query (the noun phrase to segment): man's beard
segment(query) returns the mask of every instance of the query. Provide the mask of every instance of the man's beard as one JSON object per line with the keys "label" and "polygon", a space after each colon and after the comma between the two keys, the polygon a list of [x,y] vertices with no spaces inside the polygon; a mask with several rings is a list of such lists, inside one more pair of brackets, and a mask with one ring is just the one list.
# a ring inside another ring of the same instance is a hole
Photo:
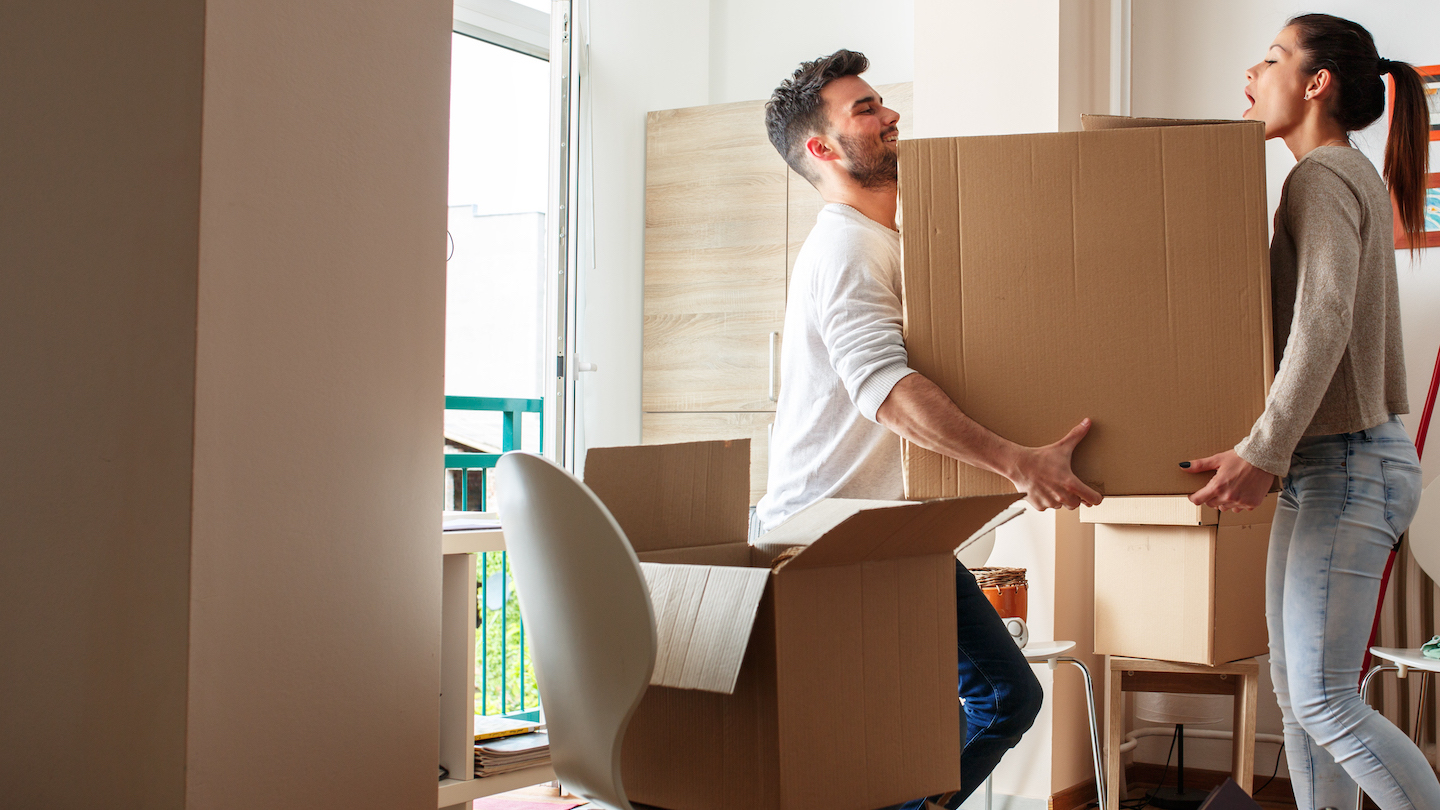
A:
{"label": "man's beard", "polygon": [[849,162],[848,170],[852,177],[862,188],[874,189],[897,185],[898,181],[898,162],[896,152],[879,140],[868,142],[859,138],[839,134],[838,140]]}

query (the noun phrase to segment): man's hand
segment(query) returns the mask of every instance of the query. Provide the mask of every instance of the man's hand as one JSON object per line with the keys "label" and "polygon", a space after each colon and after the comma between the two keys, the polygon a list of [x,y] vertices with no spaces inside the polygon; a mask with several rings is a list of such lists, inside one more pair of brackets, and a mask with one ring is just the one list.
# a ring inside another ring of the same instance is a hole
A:
{"label": "man's hand", "polygon": [[1222,510],[1238,512],[1251,510],[1259,506],[1268,494],[1275,480],[1275,475],[1252,465],[1231,449],[1211,457],[1182,463],[1187,472],[1196,473],[1212,471],[1216,473],[1207,485],[1188,498],[1193,503]]}
{"label": "man's hand", "polygon": [[1026,493],[1026,500],[1037,509],[1061,508],[1074,509],[1083,504],[1092,506],[1101,502],[1102,496],[1077,478],[1071,469],[1071,460],[1074,449],[1090,430],[1091,422],[1087,417],[1058,442],[1042,447],[1019,447],[1012,467],[1005,475],[1020,491]]}
{"label": "man's hand", "polygon": [[1014,484],[1032,506],[1042,509],[1098,504],[1103,497],[1075,477],[1071,469],[1071,456],[1075,447],[1088,432],[1091,422],[1086,418],[1057,443],[1041,447],[1020,446],[993,433],[967,417],[939,387],[919,373],[911,373],[897,382],[877,411],[876,420],[902,437],[920,446],[982,469],[1002,475]]}

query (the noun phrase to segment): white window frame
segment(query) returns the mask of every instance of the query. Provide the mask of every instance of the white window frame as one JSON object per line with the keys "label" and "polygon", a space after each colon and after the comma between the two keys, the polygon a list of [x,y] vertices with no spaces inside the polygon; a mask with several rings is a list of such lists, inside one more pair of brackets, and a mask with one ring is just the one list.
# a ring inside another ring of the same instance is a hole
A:
{"label": "white window frame", "polygon": [[579,271],[575,240],[580,224],[573,201],[579,198],[578,171],[579,87],[583,63],[572,68],[577,48],[572,0],[552,0],[549,14],[511,0],[453,0],[453,29],[456,33],[550,62],[551,69],[549,202],[547,208],[547,255],[545,356],[555,356],[555,368],[545,397],[547,401],[542,416],[546,441],[544,454],[570,470],[578,467],[577,450],[580,445],[575,376],[580,372],[595,369],[580,362],[576,353]]}
{"label": "white window frame", "polygon": [[549,61],[551,35],[549,14],[510,0],[455,0],[453,8],[453,30],[457,33],[544,60]]}

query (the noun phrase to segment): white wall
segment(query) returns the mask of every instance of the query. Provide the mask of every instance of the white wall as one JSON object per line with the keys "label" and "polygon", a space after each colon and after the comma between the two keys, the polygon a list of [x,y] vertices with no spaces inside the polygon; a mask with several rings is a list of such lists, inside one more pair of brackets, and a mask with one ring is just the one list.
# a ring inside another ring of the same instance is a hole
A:
{"label": "white wall", "polygon": [[[1238,118],[1246,106],[1243,71],[1260,60],[1277,32],[1291,15],[1303,12],[1331,13],[1358,21],[1372,31],[1381,56],[1422,65],[1440,63],[1435,34],[1440,30],[1440,4],[1421,0],[1405,0],[1380,4],[1363,0],[1331,0],[1298,6],[1288,0],[1218,0],[1206,3],[1174,3],[1167,0],[1134,0],[1134,114],[1174,117]],[[1420,261],[1412,266],[1407,252],[1397,253],[1411,410],[1413,414],[1404,421],[1414,433],[1440,342],[1440,320],[1433,316],[1440,308],[1440,250],[1422,251]],[[1279,139],[1267,142],[1268,186],[1272,212],[1294,159]],[[1355,137],[1357,144],[1379,167],[1384,151],[1385,119]],[[1440,453],[1432,453],[1426,466],[1427,482],[1440,473]],[[1440,150],[1431,145],[1432,172],[1440,163]]]}
{"label": "white wall", "polygon": [[581,298],[581,359],[599,364],[599,372],[580,375],[584,443],[593,447],[640,442],[644,204],[644,125],[647,111],[769,97],[770,91],[802,62],[846,46],[867,53],[874,65],[867,78],[876,83],[904,82],[912,79],[913,0],[878,4],[852,0],[841,0],[819,7],[792,0],[595,0],[590,8],[590,97],[593,103],[593,133],[595,258]]}
{"label": "white wall", "polygon": [[788,77],[800,63],[844,48],[864,52],[872,63],[865,79],[876,85],[911,81],[914,68],[914,0],[879,3],[863,0],[837,0],[820,5],[784,0],[710,0],[710,49],[709,104],[767,98],[779,82]]}
{"label": "white wall", "polygon": [[[1174,3],[1167,0],[1134,0],[1133,69],[1133,108],[1135,115],[1192,118],[1238,118],[1246,107],[1244,70],[1259,61],[1288,16],[1304,11],[1330,13],[1354,19],[1371,30],[1382,56],[1418,64],[1435,64],[1440,58],[1434,35],[1440,28],[1440,5],[1420,0],[1379,4],[1371,2],[1314,2],[1302,7],[1278,0],[1216,0],[1206,3]],[[1413,266],[1406,252],[1397,253],[1411,414],[1405,421],[1414,433],[1440,339],[1440,252],[1432,248]],[[1267,144],[1267,181],[1272,212],[1294,159],[1281,141],[1274,139]],[[1187,762],[1203,768],[1228,770],[1228,742],[1196,741],[1187,747]],[[1268,660],[1262,657],[1261,699],[1258,730],[1278,734],[1281,722],[1269,680]],[[1379,166],[1384,150],[1384,119],[1356,137],[1356,144]],[[1137,756],[1147,761],[1164,761],[1169,740],[1147,739],[1137,748]],[[1275,763],[1276,745],[1257,746],[1257,773],[1267,779]],[[1440,472],[1440,452],[1431,451],[1426,465],[1428,481]],[[1432,147],[1432,169],[1440,152]],[[1228,728],[1228,720],[1216,728]]]}
{"label": "white wall", "polygon": [[922,2],[917,11],[914,137],[944,137],[1054,131],[1059,130],[1060,90],[1060,0],[1020,0],[1014,3],[964,2]]}

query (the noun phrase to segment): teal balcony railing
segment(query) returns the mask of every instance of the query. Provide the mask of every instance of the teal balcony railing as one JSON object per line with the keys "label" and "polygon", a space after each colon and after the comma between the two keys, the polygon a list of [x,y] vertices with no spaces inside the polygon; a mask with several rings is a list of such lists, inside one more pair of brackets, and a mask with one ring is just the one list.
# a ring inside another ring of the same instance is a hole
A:
{"label": "teal balcony railing", "polygon": [[[477,714],[497,714],[529,720],[539,720],[539,697],[518,604],[513,589],[507,554],[503,552],[481,553],[477,573]],[[488,411],[502,413],[502,432],[501,453],[448,452],[444,454],[445,471],[455,471],[456,485],[454,504],[461,511],[485,511],[493,483],[492,472],[501,454],[521,447],[523,413],[542,413],[543,399],[528,399],[446,396],[446,410]],[[540,445],[543,449],[543,419],[539,433]]]}
{"label": "teal balcony railing", "polygon": [[[445,396],[445,410],[501,412],[502,416],[502,436],[501,453],[484,453],[460,452],[444,454],[445,470],[457,470],[459,483],[456,502],[459,511],[486,511],[489,477],[501,454],[521,447],[522,425],[522,413],[542,413],[543,399],[534,399]],[[543,449],[543,418],[539,432],[540,445]]]}

